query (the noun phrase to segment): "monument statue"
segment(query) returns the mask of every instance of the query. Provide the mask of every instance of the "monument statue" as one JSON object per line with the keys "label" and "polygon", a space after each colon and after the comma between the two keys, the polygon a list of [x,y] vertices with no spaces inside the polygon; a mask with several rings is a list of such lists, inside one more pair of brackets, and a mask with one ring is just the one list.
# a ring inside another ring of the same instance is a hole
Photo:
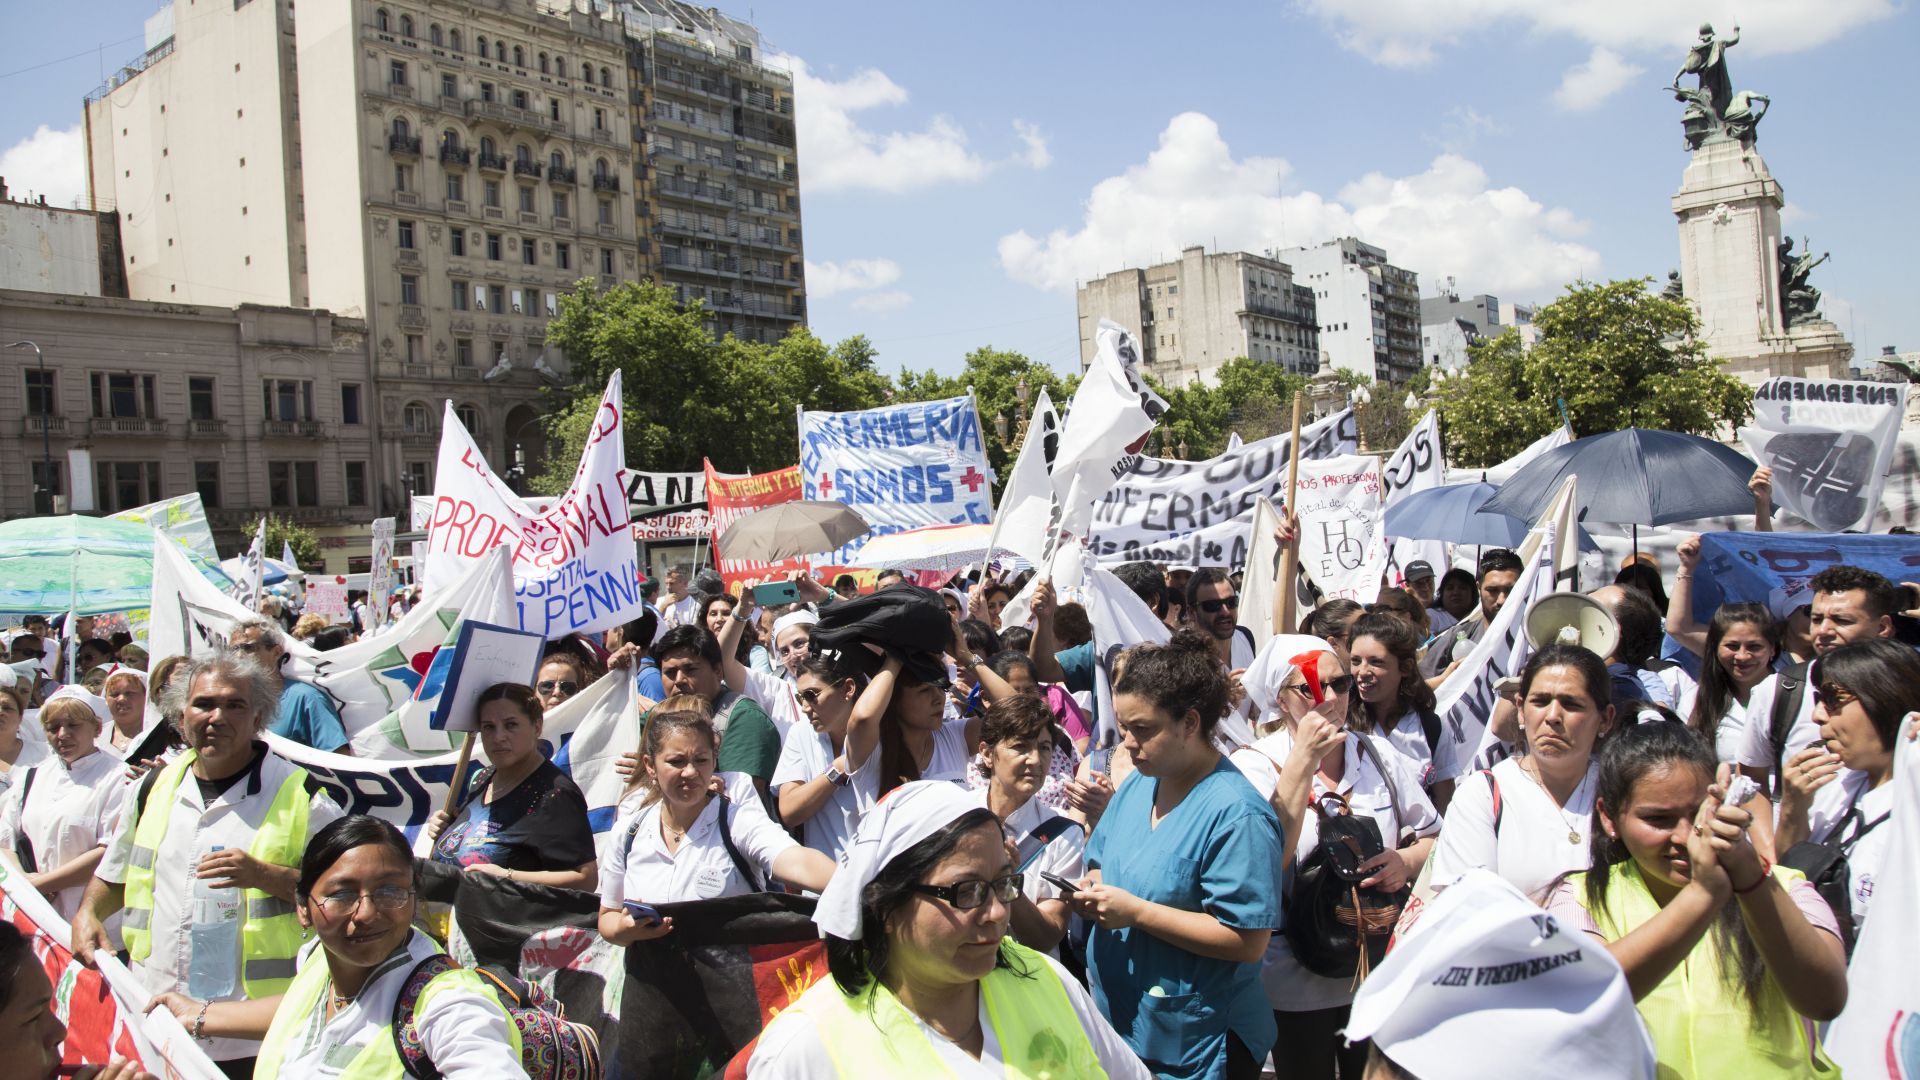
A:
{"label": "monument statue", "polygon": [[1780,265],[1780,294],[1786,326],[1790,328],[1815,322],[1820,319],[1818,308],[1821,292],[1808,284],[1808,277],[1813,269],[1830,258],[1830,252],[1814,257],[1806,237],[1801,240],[1802,252],[1797,256],[1792,253],[1793,237],[1784,237],[1777,249]]}
{"label": "monument statue", "polygon": [[1733,95],[1725,59],[1725,51],[1739,42],[1739,26],[1735,26],[1731,38],[1716,39],[1711,24],[1703,23],[1700,28],[1699,40],[1690,50],[1681,68],[1673,80],[1674,87],[1678,88],[1680,79],[1688,74],[1697,74],[1699,88],[1707,93],[1711,109],[1716,117],[1724,118]]}
{"label": "monument statue", "polygon": [[1664,299],[1678,302],[1683,301],[1685,297],[1683,284],[1678,270],[1670,270],[1666,284],[1660,295]]}
{"label": "monument statue", "polygon": [[[1670,88],[1676,99],[1686,105],[1682,119],[1688,150],[1697,150],[1706,142],[1716,137],[1726,137],[1751,148],[1757,136],[1757,125],[1771,104],[1768,97],[1749,91],[1734,93],[1726,62],[1726,50],[1739,42],[1739,26],[1726,38],[1716,38],[1711,24],[1702,24],[1699,39],[1690,49]],[[1681,87],[1681,80],[1688,74],[1697,75],[1697,88]]]}

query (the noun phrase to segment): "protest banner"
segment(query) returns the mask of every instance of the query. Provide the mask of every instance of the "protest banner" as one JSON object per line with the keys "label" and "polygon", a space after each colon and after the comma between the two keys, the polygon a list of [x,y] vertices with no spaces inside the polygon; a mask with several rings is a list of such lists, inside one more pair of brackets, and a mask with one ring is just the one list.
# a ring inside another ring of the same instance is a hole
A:
{"label": "protest banner", "polygon": [[13,924],[29,940],[35,959],[53,984],[52,1012],[66,1027],[62,1061],[65,1075],[82,1065],[106,1065],[113,1057],[137,1062],[147,1071],[170,1080],[221,1080],[223,1074],[187,1034],[169,1010],[161,1008],[144,1017],[141,1010],[152,996],[119,960],[104,951],[97,957],[98,968],[83,967],[71,954],[72,929],[19,869],[0,859],[0,918]]}
{"label": "protest banner", "polygon": [[[1206,461],[1194,462],[1140,456],[1092,508],[1092,554],[1105,564],[1143,560],[1193,566],[1241,567],[1247,558],[1250,526],[1257,501],[1264,496],[1279,505],[1285,500],[1286,469],[1291,453],[1291,434],[1285,433],[1234,448]],[[1301,429],[1303,459],[1309,460],[1354,452],[1358,444],[1352,410],[1343,410]]]}
{"label": "protest banner", "polygon": [[389,516],[375,519],[372,524],[372,541],[367,605],[370,625],[362,628],[362,632],[371,633],[386,625],[394,579],[394,543],[396,524],[395,518]]}
{"label": "protest banner", "polygon": [[1862,382],[1781,377],[1768,380],[1755,389],[1753,425],[1739,429],[1740,437],[1759,464],[1772,468],[1774,501],[1824,532],[1867,529],[1879,507],[1910,391],[1907,383]]}
{"label": "protest banner", "polygon": [[705,483],[712,524],[712,538],[716,565],[729,590],[770,580],[784,579],[789,571],[807,569],[805,560],[791,559],[773,563],[727,558],[719,539],[733,522],[751,512],[801,498],[802,484],[798,465],[759,474],[740,475],[719,473],[706,461]]}
{"label": "protest banner", "polygon": [[628,470],[626,486],[629,502],[636,512],[645,509],[684,508],[706,502],[705,477],[704,472],[651,472]]}
{"label": "protest banner", "polygon": [[[1383,508],[1391,507],[1408,495],[1442,485],[1446,472],[1436,410],[1429,410],[1382,467]],[[1448,548],[1444,541],[1393,538],[1389,549],[1387,567],[1390,584],[1404,586],[1404,568],[1415,561],[1424,561],[1435,570],[1435,575],[1443,574],[1449,565]]]}
{"label": "protest banner", "polygon": [[1714,611],[1723,603],[1750,602],[1768,603],[1801,590],[1812,577],[1828,567],[1842,564],[1875,571],[1896,584],[1920,580],[1920,535],[1714,532],[1701,534],[1701,560],[1693,582],[1693,615],[1703,626],[1711,621]]}
{"label": "protest banner", "polygon": [[212,562],[218,563],[220,559],[200,493],[192,492],[110,515],[116,519],[134,521],[151,526]]}
{"label": "protest banner", "polygon": [[1049,529],[1057,514],[1051,476],[1059,446],[1060,421],[1046,388],[1040,388],[1022,445],[1003,488],[988,547],[989,556],[1004,550],[1035,564],[1045,558]]}
{"label": "protest banner", "polygon": [[1920,909],[1920,743],[1905,736],[1905,725],[1915,722],[1909,716],[1895,742],[1891,784],[1894,788],[1889,820],[1878,827],[1885,832],[1879,864],[1871,879],[1871,906],[1847,972],[1848,992],[1845,1008],[1833,1024],[1823,1044],[1843,1076],[1905,1080],[1920,1076],[1920,979],[1914,978],[1913,959],[1920,956],[1920,931],[1911,915]]}
{"label": "protest banner", "polygon": [[632,527],[633,537],[640,542],[698,539],[709,538],[715,531],[711,514],[703,508],[688,511],[650,514],[643,512],[634,517]]}
{"label": "protest banner", "polygon": [[445,587],[468,565],[499,544],[512,545],[517,626],[547,638],[606,630],[640,616],[645,606],[638,589],[639,560],[626,497],[620,371],[610,377],[570,488],[543,511],[517,496],[495,476],[448,401],[443,423],[423,580],[428,594]]}
{"label": "protest banner", "polygon": [[874,527],[871,533],[851,541],[832,555],[831,562],[851,565],[868,537],[939,524],[989,524],[992,520],[991,475],[973,398],[966,396],[851,412],[799,412],[800,472],[802,499],[836,500],[852,506]]}
{"label": "protest banner", "polygon": [[302,614],[314,614],[324,618],[330,623],[346,623],[351,621],[352,614],[347,599],[347,580],[343,575],[312,576],[306,582],[306,599]]}
{"label": "protest banner", "polygon": [[1300,560],[1302,568],[1326,598],[1354,600],[1364,605],[1376,599],[1387,558],[1381,502],[1381,477],[1378,458],[1361,455],[1345,455],[1304,460],[1300,463],[1296,513],[1300,522]]}
{"label": "protest banner", "polygon": [[545,640],[537,634],[467,619],[451,647],[439,651],[416,694],[416,699],[436,698],[429,722],[437,729],[473,733],[481,729],[475,705],[482,694],[497,683],[532,684],[541,660]]}

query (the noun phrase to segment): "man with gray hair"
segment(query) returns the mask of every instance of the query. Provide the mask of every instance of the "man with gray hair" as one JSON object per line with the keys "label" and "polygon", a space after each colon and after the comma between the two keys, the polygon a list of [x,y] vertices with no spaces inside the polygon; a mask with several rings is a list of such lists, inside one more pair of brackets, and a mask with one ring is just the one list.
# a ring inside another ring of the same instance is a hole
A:
{"label": "man with gray hair", "polygon": [[310,684],[284,675],[283,668],[287,655],[284,633],[274,621],[256,617],[239,621],[228,632],[229,647],[256,660],[275,684],[278,709],[268,713],[265,730],[318,750],[345,753],[350,752],[347,735],[337,710],[326,693]]}

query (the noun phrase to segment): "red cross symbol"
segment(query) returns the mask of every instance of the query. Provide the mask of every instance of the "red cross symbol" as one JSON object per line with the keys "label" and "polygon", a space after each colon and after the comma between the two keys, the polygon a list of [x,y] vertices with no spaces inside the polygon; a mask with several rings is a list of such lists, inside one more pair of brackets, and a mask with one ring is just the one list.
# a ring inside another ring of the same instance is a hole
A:
{"label": "red cross symbol", "polygon": [[985,483],[985,477],[970,465],[960,478],[960,482],[965,485],[970,493],[976,493],[981,484]]}
{"label": "red cross symbol", "polygon": [[833,485],[829,474],[823,474],[819,481],[818,488],[819,494],[822,499],[828,499]]}

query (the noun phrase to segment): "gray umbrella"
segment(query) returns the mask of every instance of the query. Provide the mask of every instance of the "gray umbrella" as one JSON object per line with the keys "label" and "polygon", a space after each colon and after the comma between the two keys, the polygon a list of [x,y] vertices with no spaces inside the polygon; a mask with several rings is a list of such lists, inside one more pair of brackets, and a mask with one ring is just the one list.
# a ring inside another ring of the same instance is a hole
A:
{"label": "gray umbrella", "polygon": [[803,500],[779,504],[747,514],[730,525],[720,537],[718,547],[722,558],[771,562],[835,550],[872,530],[870,524],[846,504],[836,501]]}
{"label": "gray umbrella", "polygon": [[1567,475],[1578,475],[1579,514],[1582,521],[1623,525],[1660,525],[1709,517],[1753,514],[1754,498],[1746,485],[1757,467],[1754,462],[1730,447],[1696,436],[1662,430],[1632,429],[1586,437],[1548,451],[1516,472],[1480,509],[1480,513],[1500,513],[1532,522],[1550,501]]}

